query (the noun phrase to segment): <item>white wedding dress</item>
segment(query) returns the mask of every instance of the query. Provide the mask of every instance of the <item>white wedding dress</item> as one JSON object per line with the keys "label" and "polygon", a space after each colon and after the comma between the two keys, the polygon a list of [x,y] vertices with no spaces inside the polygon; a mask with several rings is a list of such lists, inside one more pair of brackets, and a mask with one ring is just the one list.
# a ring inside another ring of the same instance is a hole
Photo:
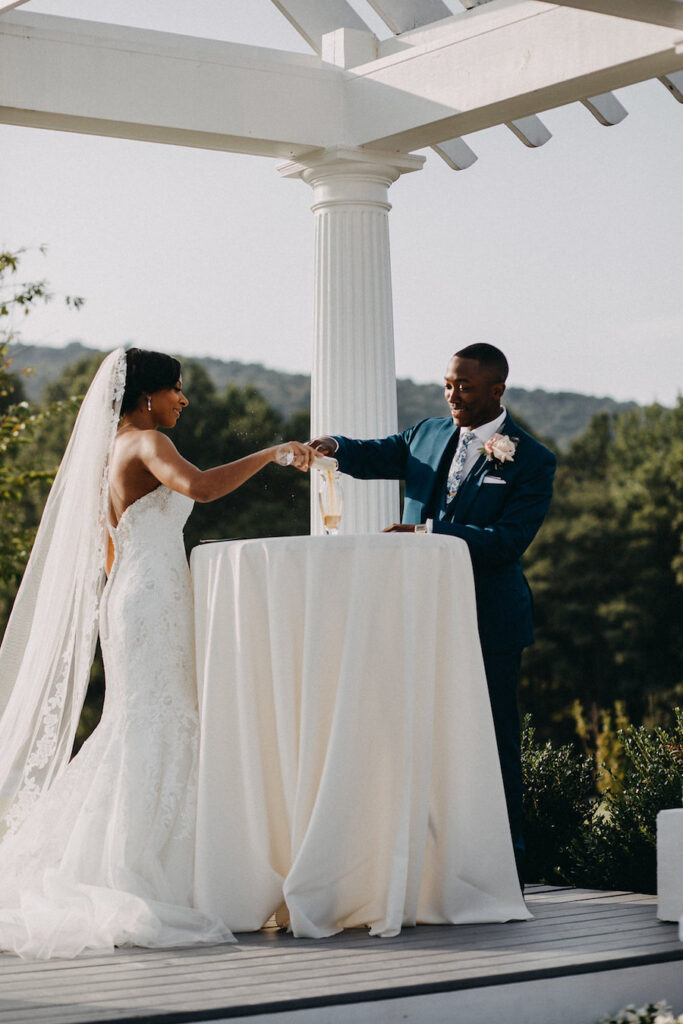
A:
{"label": "white wedding dress", "polygon": [[31,958],[72,957],[87,949],[107,950],[120,945],[163,947],[232,941],[232,936],[225,924],[192,908],[198,738],[191,585],[181,532],[192,507],[192,500],[161,485],[124,510],[117,528],[110,527],[116,557],[100,603],[100,634],[106,678],[106,697],[101,723],[55,782],[38,798],[24,822],[0,846],[0,949]]}

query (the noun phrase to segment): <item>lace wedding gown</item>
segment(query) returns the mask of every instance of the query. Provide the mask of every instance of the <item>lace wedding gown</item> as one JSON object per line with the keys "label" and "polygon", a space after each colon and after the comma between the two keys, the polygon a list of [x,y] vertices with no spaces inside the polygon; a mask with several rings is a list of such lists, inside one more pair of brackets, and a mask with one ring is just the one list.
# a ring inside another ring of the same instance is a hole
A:
{"label": "lace wedding gown", "polygon": [[72,957],[86,949],[109,949],[123,944],[158,947],[231,941],[229,928],[192,907],[198,728],[194,658],[192,595],[181,530],[192,508],[192,500],[161,485],[131,505],[123,513],[117,528],[110,527],[116,557],[100,603],[100,634],[106,677],[106,698],[101,723],[53,785],[40,796],[23,824],[0,844],[0,948],[29,958]]}

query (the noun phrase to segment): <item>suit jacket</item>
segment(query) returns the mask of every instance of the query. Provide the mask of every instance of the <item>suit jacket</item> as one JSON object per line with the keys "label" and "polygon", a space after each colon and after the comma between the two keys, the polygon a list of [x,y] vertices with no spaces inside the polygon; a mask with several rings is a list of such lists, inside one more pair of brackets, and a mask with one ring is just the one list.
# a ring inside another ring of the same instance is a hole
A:
{"label": "suit jacket", "polygon": [[[450,418],[426,418],[404,432],[375,440],[357,440],[336,436],[340,448],[335,454],[342,472],[361,479],[400,479],[405,480],[404,523],[418,524],[432,518],[434,532],[464,539],[469,547],[474,572],[480,639],[485,650],[519,649],[533,643],[532,603],[529,588],[522,572],[520,559],[541,525],[551,501],[556,460],[553,453],[516,424],[508,414],[499,432],[519,440],[513,460],[499,466],[481,455],[447,508],[445,501],[447,475],[460,433]],[[504,481],[500,483],[486,483],[492,478]]]}

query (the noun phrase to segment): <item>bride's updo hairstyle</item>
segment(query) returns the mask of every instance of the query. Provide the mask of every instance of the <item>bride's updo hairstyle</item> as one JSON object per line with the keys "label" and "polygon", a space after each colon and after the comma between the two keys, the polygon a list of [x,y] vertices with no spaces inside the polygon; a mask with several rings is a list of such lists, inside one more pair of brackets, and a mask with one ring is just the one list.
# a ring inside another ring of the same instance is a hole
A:
{"label": "bride's updo hairstyle", "polygon": [[136,409],[141,396],[145,394],[151,394],[162,389],[175,387],[181,375],[181,365],[178,360],[166,354],[132,347],[126,353],[126,381],[121,410],[122,416]]}

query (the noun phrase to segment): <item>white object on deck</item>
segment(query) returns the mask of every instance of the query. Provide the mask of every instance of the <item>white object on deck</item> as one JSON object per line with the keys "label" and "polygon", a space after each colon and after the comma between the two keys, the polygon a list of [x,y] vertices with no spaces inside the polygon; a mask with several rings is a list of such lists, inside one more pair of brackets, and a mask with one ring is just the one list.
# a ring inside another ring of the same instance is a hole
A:
{"label": "white object on deck", "polygon": [[683,808],[661,810],[657,817],[657,879],[658,901],[658,918],[663,921],[677,921],[683,918]]}

